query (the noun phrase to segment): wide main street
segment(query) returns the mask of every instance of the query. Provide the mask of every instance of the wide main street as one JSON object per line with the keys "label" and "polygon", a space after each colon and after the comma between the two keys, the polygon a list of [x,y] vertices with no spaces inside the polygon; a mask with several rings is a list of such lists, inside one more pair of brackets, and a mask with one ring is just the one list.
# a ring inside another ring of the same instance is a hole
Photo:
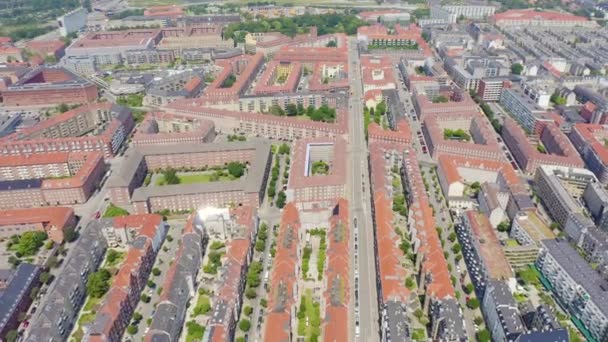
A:
{"label": "wide main street", "polygon": [[373,226],[370,215],[371,211],[369,193],[365,188],[369,189],[368,183],[369,177],[367,163],[367,148],[364,131],[362,88],[359,55],[356,38],[352,36],[349,40],[349,65],[352,93],[350,97],[349,110],[349,161],[350,169],[348,182],[350,191],[351,225],[353,232],[351,236],[351,250],[354,250],[354,256],[351,267],[354,271],[351,280],[354,285],[354,299],[351,306],[351,312],[355,318],[355,341],[379,341],[379,323],[377,303],[376,278]]}

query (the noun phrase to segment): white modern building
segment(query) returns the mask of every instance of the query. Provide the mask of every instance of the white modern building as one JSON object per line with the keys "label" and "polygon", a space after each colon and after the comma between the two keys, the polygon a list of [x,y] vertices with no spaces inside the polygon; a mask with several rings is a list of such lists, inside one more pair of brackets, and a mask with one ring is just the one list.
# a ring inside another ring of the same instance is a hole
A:
{"label": "white modern building", "polygon": [[57,19],[61,36],[65,37],[74,32],[78,32],[82,28],[86,27],[87,21],[87,10],[81,7],[65,14]]}
{"label": "white modern building", "polygon": [[579,254],[569,243],[563,240],[542,240],[542,249],[537,260],[536,265],[544,277],[547,278],[552,287],[555,294],[573,316],[581,320],[596,341],[606,341],[608,337],[608,284]]}

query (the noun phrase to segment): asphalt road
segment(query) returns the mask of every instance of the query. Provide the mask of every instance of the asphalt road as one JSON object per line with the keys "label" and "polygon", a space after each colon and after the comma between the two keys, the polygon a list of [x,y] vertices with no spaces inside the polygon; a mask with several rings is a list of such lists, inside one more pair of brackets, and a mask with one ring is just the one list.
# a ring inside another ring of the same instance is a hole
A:
{"label": "asphalt road", "polygon": [[[352,283],[357,294],[352,300],[351,313],[355,317],[354,336],[356,341],[379,341],[379,320],[377,303],[375,256],[373,227],[370,215],[371,213],[369,194],[369,177],[367,165],[368,152],[364,132],[362,86],[356,38],[352,37],[349,40],[349,65],[351,84],[350,108],[349,125],[350,135],[349,154],[350,172],[349,176],[351,225],[353,232],[351,236],[351,248],[354,252],[351,261],[351,267],[354,271],[351,278]],[[354,249],[355,228],[358,232],[358,249]],[[356,327],[358,322],[359,328]]]}

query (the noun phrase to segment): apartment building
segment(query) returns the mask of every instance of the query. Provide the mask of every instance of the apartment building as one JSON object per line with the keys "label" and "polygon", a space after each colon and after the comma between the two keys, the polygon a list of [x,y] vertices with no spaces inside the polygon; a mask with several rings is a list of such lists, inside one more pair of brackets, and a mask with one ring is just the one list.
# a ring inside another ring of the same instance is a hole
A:
{"label": "apartment building", "polygon": [[[466,332],[461,311],[455,309],[455,290],[452,285],[450,278],[447,262],[444,257],[439,237],[435,228],[435,221],[432,209],[428,206],[429,201],[420,170],[416,154],[406,151],[402,154],[403,158],[404,188],[408,196],[407,200],[410,210],[410,221],[408,227],[408,233],[414,245],[414,252],[417,256],[414,262],[418,267],[416,275],[419,288],[424,289],[425,299],[422,304],[423,310],[428,312],[431,319],[431,325],[436,329],[433,333],[433,338],[459,341],[466,340]],[[389,239],[394,232],[392,226],[392,216],[388,215],[384,221],[391,233],[384,236]],[[390,330],[392,337],[395,332],[404,331],[402,322],[398,321],[392,324],[395,329]],[[389,203],[376,202],[373,208],[377,210],[383,206],[392,213]],[[386,286],[391,286],[393,280],[400,278],[386,277]],[[379,179],[384,175],[380,172],[375,172],[375,178],[382,184]],[[381,163],[371,161],[370,164],[382,167]],[[387,248],[386,253],[399,255]],[[407,301],[403,300],[401,307],[406,308]],[[378,246],[377,253],[385,248]],[[396,261],[385,263],[399,265]],[[395,266],[395,271],[399,272],[399,268]],[[403,282],[397,280],[402,286]],[[379,158],[384,157],[380,153]],[[382,187],[376,187],[379,191]]]}
{"label": "apartment building", "polygon": [[[262,142],[253,143],[200,144],[181,144],[140,146],[129,150],[125,153],[126,160],[121,169],[110,177],[107,184],[112,202],[121,205],[134,205],[135,212],[142,214],[164,209],[178,211],[207,206],[222,207],[236,203],[258,207],[265,192],[265,186],[271,161],[270,156],[270,145]],[[145,177],[149,170],[161,170],[168,167],[201,169],[217,166],[222,167],[233,161],[249,164],[247,174],[240,179],[229,181],[189,184],[166,185],[159,187],[142,186]]]}
{"label": "apartment building", "polygon": [[195,290],[198,286],[198,273],[202,268],[202,262],[204,250],[207,243],[207,237],[197,216],[193,215],[189,220],[182,235],[181,245],[170,268],[166,273],[168,275],[162,285],[161,301],[156,307],[149,330],[145,333],[144,341],[151,342],[160,339],[178,340],[185,324],[186,311],[190,301],[195,294]]}
{"label": "apartment building", "polygon": [[520,316],[518,306],[510,291],[509,286],[505,281],[489,280],[486,289],[482,302],[482,311],[486,324],[492,335],[492,339],[496,341],[515,341],[525,330],[524,322]]}
{"label": "apartment building", "polygon": [[211,142],[215,139],[216,135],[214,123],[210,120],[196,119],[165,113],[149,113],[140,124],[137,131],[132,138],[133,146],[151,145],[178,144],[197,143],[207,143]]}
{"label": "apartment building", "polygon": [[28,310],[33,300],[30,295],[33,288],[40,285],[39,276],[42,271],[42,267],[27,263],[22,263],[17,266],[15,270],[1,270],[0,281],[2,288],[0,292],[0,339],[7,339],[8,332],[12,330],[17,330],[20,324],[20,315]]}
{"label": "apartment building", "polygon": [[463,247],[464,258],[472,281],[479,294],[485,294],[487,286],[490,280],[500,280],[505,282],[510,288],[514,288],[516,284],[515,276],[507,259],[504,253],[495,231],[491,226],[488,219],[482,214],[472,211],[466,211],[463,216],[463,224],[455,226],[459,242]]}
{"label": "apartment building", "polygon": [[582,211],[582,205],[575,200],[581,198],[585,188],[589,182],[598,182],[593,173],[585,169],[543,165],[538,168],[535,174],[535,180],[537,195],[541,200],[545,207],[558,224],[564,227],[570,215]]}
{"label": "apartment building", "polygon": [[96,65],[122,64],[126,58],[126,52],[130,50],[146,50],[153,49],[162,37],[159,29],[135,29],[137,30],[91,32],[79,38],[66,48],[66,57],[74,57],[89,56],[94,58]]}
{"label": "apartment building", "polygon": [[346,110],[340,107],[337,108],[337,119],[335,123],[330,123],[315,121],[306,121],[292,117],[281,117],[270,115],[260,115],[259,113],[241,112],[197,106],[190,103],[178,103],[181,101],[176,101],[168,106],[169,111],[184,116],[208,119],[213,121],[218,132],[230,132],[252,136],[258,136],[270,139],[281,139],[291,141],[306,138],[335,138],[339,137],[347,131]]}
{"label": "apartment building", "polygon": [[604,184],[608,183],[608,149],[604,145],[604,141],[608,136],[608,130],[604,128],[604,126],[597,124],[575,124],[572,129],[570,136],[571,141],[581,155],[586,164],[587,168],[593,172],[598,178],[600,182]]}
{"label": "apartment building", "polygon": [[87,104],[96,101],[98,94],[96,85],[64,68],[60,67],[50,67],[40,66],[33,69],[2,91],[2,101],[5,107],[22,107],[33,106],[49,108],[54,107],[60,104]]}
{"label": "apartment building", "polygon": [[204,77],[202,71],[184,71],[184,72],[162,78],[161,80],[155,80],[147,87],[145,96],[143,100],[143,105],[153,107],[161,107],[179,99],[186,99],[196,97],[200,95],[204,87]]}
{"label": "apartment building", "polygon": [[593,338],[599,341],[606,339],[608,330],[608,304],[606,300],[608,284],[565,240],[542,240],[543,247],[535,264],[543,276],[549,281],[553,292],[568,311],[582,323]]}
{"label": "apartment building", "polygon": [[[287,201],[294,201],[299,210],[311,210],[331,207],[337,199],[346,197],[345,187],[346,173],[346,142],[341,139],[302,139],[297,141],[293,149],[292,159],[287,189]],[[329,166],[327,174],[314,174],[313,164],[317,162],[322,162]]]}
{"label": "apartment building", "polygon": [[480,80],[477,89],[477,95],[485,102],[499,102],[503,88],[507,88],[511,86],[511,82],[507,79],[503,78],[485,78]]}
{"label": "apartment building", "polygon": [[13,155],[58,152],[81,152],[96,151],[103,152],[105,158],[114,156],[118,151],[135,125],[133,118],[128,108],[109,103],[98,103],[79,107],[63,114],[4,137],[0,139],[0,150],[2,155]]}
{"label": "apartment building", "polygon": [[546,109],[542,108],[534,102],[535,101],[523,93],[522,89],[514,87],[510,88],[504,88],[501,94],[500,103],[522,126],[527,132],[539,134],[542,129],[543,125],[554,121],[548,116]]}
{"label": "apartment building", "polygon": [[269,283],[270,283],[270,293],[264,331],[262,333],[263,340],[289,341],[292,337],[292,331],[297,324],[292,313],[294,312],[297,305],[297,296],[299,292],[298,277],[299,273],[298,269],[299,259],[298,242],[300,234],[298,233],[301,227],[300,216],[296,207],[293,203],[287,203],[283,210],[281,221],[278,232],[276,251]]}
{"label": "apartment building", "polygon": [[528,174],[533,174],[540,165],[553,165],[578,168],[583,168],[585,164],[568,138],[556,125],[551,123],[543,126],[538,137],[538,141],[535,146],[526,135],[523,129],[513,119],[507,118],[504,121],[501,133],[505,143],[508,147],[521,169]]}
{"label": "apartment building", "polygon": [[[0,163],[8,166],[2,168],[2,176],[0,176],[0,197],[6,200],[0,204],[0,208],[4,209],[23,208],[42,206],[71,205],[86,202],[97,188],[105,171],[105,165],[103,157],[100,152],[72,152],[66,153],[42,154],[30,156],[0,156]],[[32,197],[24,196],[23,191]]]}
{"label": "apartment building", "polygon": [[139,225],[140,229],[131,236],[131,240],[127,247],[125,258],[108,292],[105,296],[87,333],[87,340],[91,342],[102,341],[116,341],[120,339],[131,320],[132,315],[140,300],[140,296],[145,287],[154,263],[155,258],[167,233],[168,226],[162,220],[162,216],[156,214],[134,215],[120,217],[106,223],[115,227],[104,227],[103,231],[110,229],[127,229],[127,226],[135,226]]}
{"label": "apartment building", "polygon": [[74,245],[68,259],[64,261],[65,266],[57,276],[55,281],[51,285],[48,291],[45,303],[41,306],[30,320],[31,329],[26,334],[24,340],[28,342],[37,342],[42,340],[61,341],[66,340],[74,327],[81,307],[86,297],[86,283],[89,275],[97,270],[105,255],[107,244],[101,232],[101,227],[98,221],[93,220],[80,232],[80,236]]}
{"label": "apartment building", "polygon": [[65,229],[74,228],[77,222],[73,208],[59,207],[49,207],[47,208],[19,209],[11,210],[3,210],[0,219],[0,238],[8,238],[16,234],[20,234],[30,231],[42,231],[46,233],[50,239],[59,244],[63,242],[64,234]]}
{"label": "apartment building", "polygon": [[508,10],[504,12],[493,15],[490,19],[492,23],[502,28],[518,26],[564,27],[574,27],[578,26],[583,27],[597,27],[597,23],[584,17],[574,15],[567,13],[552,11],[539,11],[532,9],[524,9],[520,10]]}
{"label": "apartment building", "polygon": [[[437,114],[427,114],[424,118],[422,131],[429,148],[429,152],[434,159],[438,159],[442,155],[451,155],[499,161],[504,160],[504,155],[498,143],[496,134],[487,118],[473,108],[471,108],[464,112]],[[468,135],[470,142],[464,139],[460,140],[445,136],[447,128],[454,131],[460,129]]]}

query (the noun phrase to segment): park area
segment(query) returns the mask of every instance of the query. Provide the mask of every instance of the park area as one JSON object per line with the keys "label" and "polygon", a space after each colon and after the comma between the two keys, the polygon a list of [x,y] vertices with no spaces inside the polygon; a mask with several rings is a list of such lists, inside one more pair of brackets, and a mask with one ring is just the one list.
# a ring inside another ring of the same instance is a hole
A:
{"label": "park area", "polygon": [[156,173],[148,174],[144,182],[144,185],[163,186],[168,185],[185,184],[208,183],[212,182],[229,181],[237,180],[246,174],[247,168],[245,164],[238,162],[232,162],[223,168],[215,168],[206,170],[190,171],[186,171],[182,172],[172,168],[168,168]]}
{"label": "park area", "polygon": [[320,314],[320,304],[312,299],[312,290],[308,289],[303,297],[302,295],[300,306],[297,314],[298,320],[298,335],[304,337],[304,341],[317,341],[321,333],[320,326],[321,321]]}

